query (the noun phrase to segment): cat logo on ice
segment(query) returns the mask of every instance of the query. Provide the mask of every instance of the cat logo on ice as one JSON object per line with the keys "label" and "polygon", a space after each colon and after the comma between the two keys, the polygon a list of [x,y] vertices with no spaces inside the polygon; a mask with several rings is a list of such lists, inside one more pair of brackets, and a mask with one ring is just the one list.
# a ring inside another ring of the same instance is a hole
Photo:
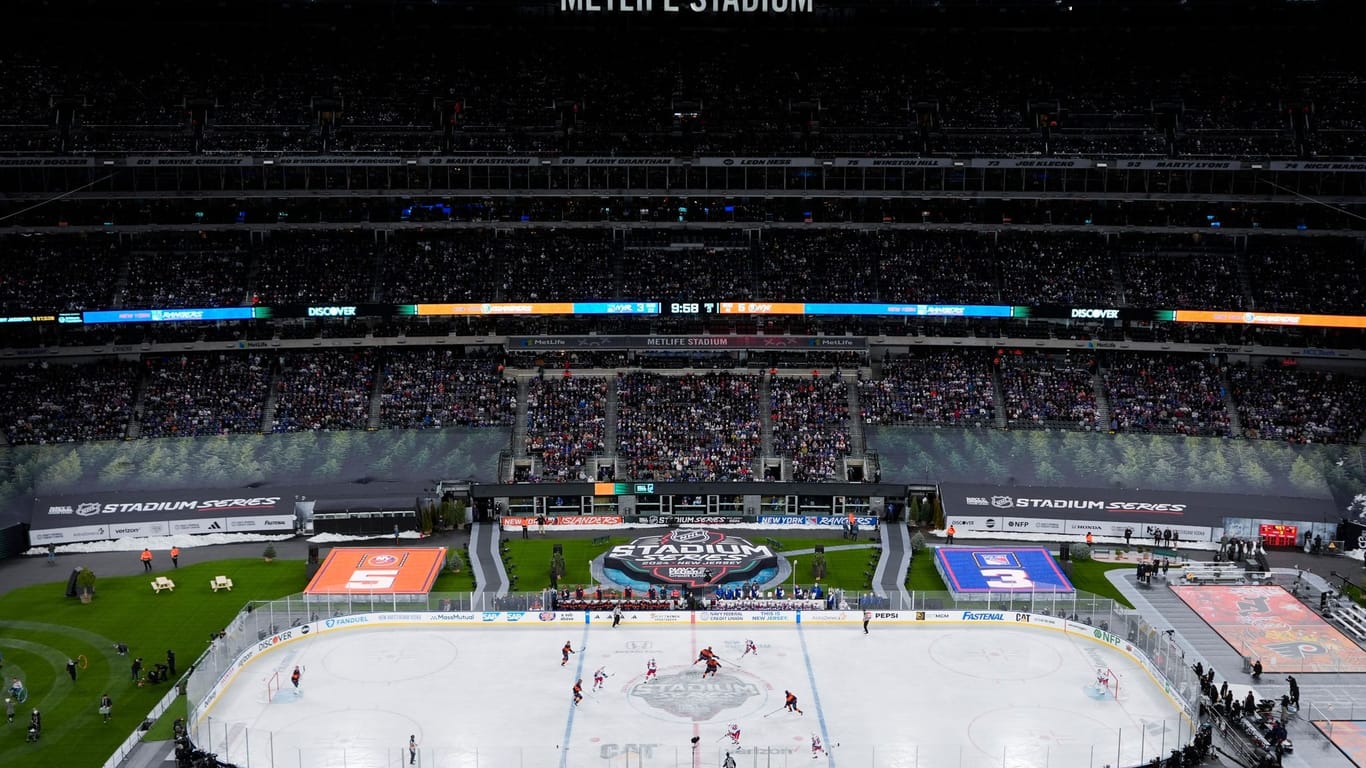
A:
{"label": "cat logo on ice", "polygon": [[752,699],[763,695],[758,686],[751,682],[733,677],[712,677],[702,680],[691,667],[684,670],[660,674],[652,683],[635,685],[629,695],[648,708],[658,710],[691,722],[706,722],[718,717],[724,712],[742,708]]}

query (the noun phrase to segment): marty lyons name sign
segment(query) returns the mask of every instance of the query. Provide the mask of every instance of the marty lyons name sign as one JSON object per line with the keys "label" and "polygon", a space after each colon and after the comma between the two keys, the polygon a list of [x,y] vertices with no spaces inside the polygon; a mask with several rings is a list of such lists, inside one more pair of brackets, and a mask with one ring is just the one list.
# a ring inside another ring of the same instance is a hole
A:
{"label": "marty lyons name sign", "polygon": [[604,555],[603,565],[605,569],[617,571],[628,580],[651,584],[684,586],[692,588],[757,580],[762,572],[777,569],[777,556],[768,546],[755,544],[743,538],[731,536],[712,530],[690,528],[670,531],[662,535],[639,538],[629,543],[616,546]]}

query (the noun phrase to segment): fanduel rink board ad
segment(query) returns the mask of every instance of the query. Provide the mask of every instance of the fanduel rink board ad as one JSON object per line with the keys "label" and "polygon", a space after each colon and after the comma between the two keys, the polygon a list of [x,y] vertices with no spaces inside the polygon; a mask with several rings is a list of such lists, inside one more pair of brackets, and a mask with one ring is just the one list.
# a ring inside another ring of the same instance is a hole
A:
{"label": "fanduel rink board ad", "polygon": [[32,516],[30,538],[33,545],[59,544],[96,540],[183,534],[263,532],[291,533],[294,529],[294,499],[276,495],[254,496],[226,493],[211,496],[202,493],[146,492],[142,493],[112,493],[41,497],[36,500]]}
{"label": "fanduel rink board ad", "polygon": [[1014,548],[940,547],[935,550],[935,566],[953,593],[1022,592],[1052,592],[1071,593],[1075,590],[1050,553],[1042,548]]}

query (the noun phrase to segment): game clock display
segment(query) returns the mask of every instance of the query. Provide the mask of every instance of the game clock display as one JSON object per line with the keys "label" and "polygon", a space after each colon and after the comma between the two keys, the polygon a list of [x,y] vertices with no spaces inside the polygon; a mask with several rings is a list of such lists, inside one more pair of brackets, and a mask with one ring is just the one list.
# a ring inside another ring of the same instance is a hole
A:
{"label": "game clock display", "polygon": [[710,314],[715,312],[716,306],[715,302],[682,301],[684,302],[671,302],[663,304],[668,310],[668,314],[679,315],[695,315]]}

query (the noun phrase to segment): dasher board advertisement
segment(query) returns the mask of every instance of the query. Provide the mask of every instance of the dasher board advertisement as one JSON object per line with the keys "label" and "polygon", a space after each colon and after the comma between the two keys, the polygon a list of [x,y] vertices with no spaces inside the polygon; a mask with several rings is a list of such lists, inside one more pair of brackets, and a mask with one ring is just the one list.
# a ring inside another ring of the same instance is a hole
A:
{"label": "dasher board advertisement", "polygon": [[304,592],[308,595],[357,595],[428,594],[446,560],[446,547],[408,549],[402,548],[335,548],[329,554]]}

